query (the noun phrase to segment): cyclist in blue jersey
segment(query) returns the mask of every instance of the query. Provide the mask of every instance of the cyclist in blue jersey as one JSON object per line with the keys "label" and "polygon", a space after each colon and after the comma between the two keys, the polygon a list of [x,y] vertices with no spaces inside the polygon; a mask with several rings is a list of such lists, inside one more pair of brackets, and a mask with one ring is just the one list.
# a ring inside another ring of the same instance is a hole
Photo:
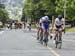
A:
{"label": "cyclist in blue jersey", "polygon": [[[50,21],[48,16],[46,16],[42,17],[39,21],[40,29],[41,31],[39,32],[43,33],[43,37],[45,37],[45,35],[49,35],[49,27]],[[42,39],[45,41],[45,38]]]}

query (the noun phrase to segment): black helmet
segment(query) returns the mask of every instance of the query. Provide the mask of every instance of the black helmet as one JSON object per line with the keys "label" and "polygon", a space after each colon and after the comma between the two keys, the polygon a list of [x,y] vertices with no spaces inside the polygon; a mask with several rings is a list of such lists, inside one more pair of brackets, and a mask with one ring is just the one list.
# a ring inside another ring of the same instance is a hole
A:
{"label": "black helmet", "polygon": [[59,20],[61,20],[62,19],[62,15],[58,15]]}

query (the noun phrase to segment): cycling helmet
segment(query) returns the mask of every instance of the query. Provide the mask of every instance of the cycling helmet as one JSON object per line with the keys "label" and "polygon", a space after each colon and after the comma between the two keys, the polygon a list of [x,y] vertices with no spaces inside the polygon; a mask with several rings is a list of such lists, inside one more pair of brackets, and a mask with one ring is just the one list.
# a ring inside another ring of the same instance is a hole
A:
{"label": "cycling helmet", "polygon": [[48,20],[49,20],[48,16],[45,16],[45,19]]}
{"label": "cycling helmet", "polygon": [[62,15],[58,15],[59,20],[61,20],[62,19]]}

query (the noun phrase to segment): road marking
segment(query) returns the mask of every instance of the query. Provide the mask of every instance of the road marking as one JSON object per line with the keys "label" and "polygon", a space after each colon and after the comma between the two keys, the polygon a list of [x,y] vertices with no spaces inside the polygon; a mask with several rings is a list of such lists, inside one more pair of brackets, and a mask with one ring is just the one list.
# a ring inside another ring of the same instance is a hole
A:
{"label": "road marking", "polygon": [[[49,52],[51,52],[56,56],[61,56],[57,53],[51,48],[47,46],[46,48],[49,50],[51,51]],[[34,36],[33,34],[32,36]],[[35,39],[35,38],[34,37],[34,39]]]}
{"label": "road marking", "polygon": [[56,56],[61,56],[57,53],[51,48],[47,46],[47,49],[51,51],[49,52],[51,52]]}

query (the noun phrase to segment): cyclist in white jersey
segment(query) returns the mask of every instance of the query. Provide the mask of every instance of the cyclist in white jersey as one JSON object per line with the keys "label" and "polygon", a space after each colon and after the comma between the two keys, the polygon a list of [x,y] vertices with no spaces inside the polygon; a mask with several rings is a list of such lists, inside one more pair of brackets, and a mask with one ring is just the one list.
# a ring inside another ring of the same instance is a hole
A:
{"label": "cyclist in white jersey", "polygon": [[[60,28],[62,32],[65,28],[65,22],[64,18],[60,15],[57,15],[59,16],[55,19],[54,26],[55,30],[55,34],[57,34],[57,32]],[[55,38],[54,37],[54,39],[55,39]]]}
{"label": "cyclist in white jersey", "polygon": [[56,29],[57,30],[61,28],[63,28],[63,30],[65,25],[64,22],[65,22],[64,17],[63,19],[61,15],[59,15],[58,18],[55,19],[55,24],[54,25]]}

